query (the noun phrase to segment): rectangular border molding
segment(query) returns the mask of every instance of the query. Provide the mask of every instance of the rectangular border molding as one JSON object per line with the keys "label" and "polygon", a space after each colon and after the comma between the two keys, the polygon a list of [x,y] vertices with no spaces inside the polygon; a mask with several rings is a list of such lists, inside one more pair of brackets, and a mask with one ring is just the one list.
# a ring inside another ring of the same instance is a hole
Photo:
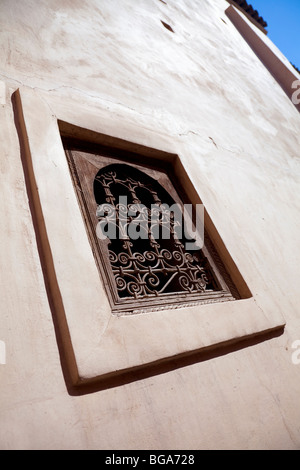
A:
{"label": "rectangular border molding", "polygon": [[[174,159],[178,148],[176,139],[124,122],[116,115],[114,125],[114,136],[111,135],[111,121],[102,119],[97,108],[86,109],[74,108],[72,120],[65,106],[60,106],[56,100],[24,87],[14,92],[15,110],[24,162],[24,169],[46,284],[58,337],[61,345],[62,362],[66,364],[71,385],[84,391],[84,386],[91,384],[106,388],[113,377],[116,382],[127,374],[127,381],[137,380],[137,371],[153,372],[153,366],[170,363],[186,357],[199,358],[201,352],[214,351],[221,355],[223,345],[243,343],[246,339],[268,337],[272,331],[275,336],[282,332],[284,321],[275,304],[271,316],[254,296],[249,298],[249,290],[242,286],[246,298],[229,302],[195,306],[128,316],[113,316],[105,291],[102,286],[72,182],[62,141],[61,135],[89,140],[107,145],[114,144],[124,149],[137,150],[158,158]],[[238,268],[232,263],[232,274],[238,277]],[[132,142],[123,138],[124,134],[132,137]],[[180,158],[176,156],[179,167],[183,168]],[[219,248],[222,249],[222,241],[218,240]],[[82,128],[84,118],[86,127]],[[211,225],[211,237],[214,229]]]}

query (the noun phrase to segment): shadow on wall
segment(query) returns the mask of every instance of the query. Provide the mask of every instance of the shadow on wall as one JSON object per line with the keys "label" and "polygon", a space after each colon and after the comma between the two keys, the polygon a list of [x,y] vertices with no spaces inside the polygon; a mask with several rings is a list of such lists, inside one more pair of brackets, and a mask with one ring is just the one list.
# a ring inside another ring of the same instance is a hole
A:
{"label": "shadow on wall", "polygon": [[75,396],[86,394],[94,393],[102,390],[121,386],[126,384],[169,372],[198,363],[210,360],[222,356],[228,355],[243,349],[251,347],[268,340],[281,336],[284,331],[284,327],[272,329],[268,332],[264,332],[254,337],[245,338],[237,343],[232,344],[228,342],[221,344],[216,348],[207,348],[207,350],[195,351],[190,353],[186,356],[181,356],[170,358],[165,362],[160,362],[147,365],[147,367],[133,369],[117,375],[112,375],[102,379],[94,383],[85,384],[74,387],[67,378],[67,369],[64,373],[67,388],[70,395]]}

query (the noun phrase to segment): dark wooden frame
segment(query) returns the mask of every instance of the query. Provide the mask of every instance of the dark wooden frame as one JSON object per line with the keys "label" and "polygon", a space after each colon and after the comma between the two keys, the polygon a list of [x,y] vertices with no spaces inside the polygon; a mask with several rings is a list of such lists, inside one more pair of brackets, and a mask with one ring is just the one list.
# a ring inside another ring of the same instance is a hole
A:
{"label": "dark wooden frame", "polygon": [[[159,180],[160,184],[168,191],[172,192],[176,201],[180,204],[191,203],[183,187],[176,178],[172,162],[158,159],[146,158],[146,163],[143,155],[97,144],[77,141],[70,139],[64,139],[63,141],[72,179],[87,231],[88,236],[98,269],[108,297],[113,314],[127,314],[181,307],[192,305],[236,300],[240,298],[238,291],[224,265],[206,230],[203,252],[208,261],[219,290],[200,293],[176,293],[160,294],[158,298],[126,299],[120,299],[118,295],[108,256],[108,252],[105,242],[99,240],[96,234],[95,226],[96,220],[95,215],[97,206],[91,190],[92,184],[88,190],[87,178],[91,184],[88,165],[81,165],[80,170],[75,160],[81,154],[89,155],[99,169],[110,163],[127,163],[151,175],[156,171],[167,176]],[[93,178],[97,172],[95,171]]]}

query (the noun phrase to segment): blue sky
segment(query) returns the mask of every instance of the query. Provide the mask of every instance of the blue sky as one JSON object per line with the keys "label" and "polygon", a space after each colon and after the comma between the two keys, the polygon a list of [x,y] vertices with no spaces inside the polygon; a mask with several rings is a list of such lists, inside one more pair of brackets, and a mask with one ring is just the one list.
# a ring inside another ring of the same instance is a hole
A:
{"label": "blue sky", "polygon": [[291,62],[300,70],[300,0],[246,0],[253,6],[268,24],[267,29],[269,37],[272,41],[281,51],[287,58]]}

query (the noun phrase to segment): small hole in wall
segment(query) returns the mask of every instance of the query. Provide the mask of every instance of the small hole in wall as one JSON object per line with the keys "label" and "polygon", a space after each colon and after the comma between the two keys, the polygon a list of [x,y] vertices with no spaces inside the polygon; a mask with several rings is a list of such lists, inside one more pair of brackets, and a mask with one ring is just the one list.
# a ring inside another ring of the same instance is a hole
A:
{"label": "small hole in wall", "polygon": [[163,0],[158,0],[165,4],[166,4],[168,3]]}
{"label": "small hole in wall", "polygon": [[174,32],[174,31],[170,25],[161,20],[161,22],[165,28],[172,32],[173,34]]}
{"label": "small hole in wall", "polygon": [[222,22],[223,20],[223,24],[224,22],[227,26],[227,22],[222,18],[220,18]]}

